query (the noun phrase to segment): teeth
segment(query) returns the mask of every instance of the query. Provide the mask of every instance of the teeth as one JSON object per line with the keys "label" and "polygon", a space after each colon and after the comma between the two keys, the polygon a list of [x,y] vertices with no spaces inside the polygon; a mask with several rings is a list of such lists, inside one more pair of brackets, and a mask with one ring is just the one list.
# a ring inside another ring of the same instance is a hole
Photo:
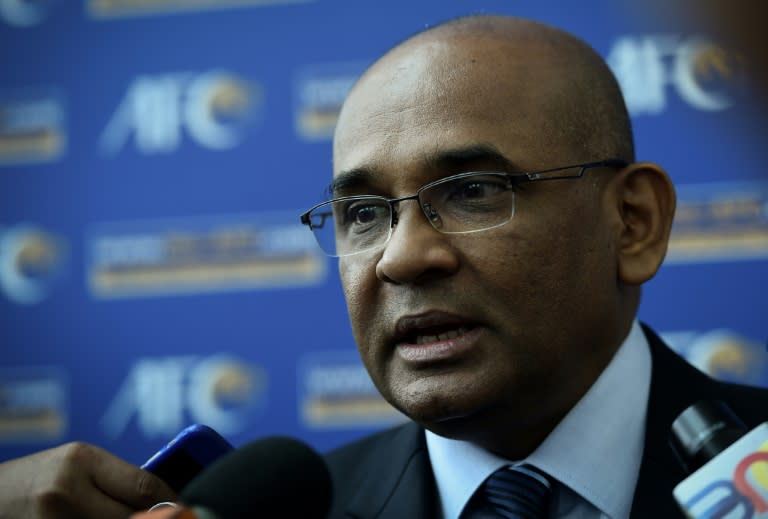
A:
{"label": "teeth", "polygon": [[442,333],[435,335],[417,335],[415,343],[418,344],[424,344],[447,340],[455,338],[468,332],[470,328],[464,327],[459,327],[458,329],[452,330]]}

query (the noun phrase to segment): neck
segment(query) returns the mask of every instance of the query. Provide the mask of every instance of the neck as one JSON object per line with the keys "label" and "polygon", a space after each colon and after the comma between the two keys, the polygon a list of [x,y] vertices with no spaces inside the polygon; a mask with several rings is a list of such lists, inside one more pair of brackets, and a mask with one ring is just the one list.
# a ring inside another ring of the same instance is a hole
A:
{"label": "neck", "polygon": [[501,457],[511,460],[521,460],[530,455],[549,435],[561,421],[587,392],[608,365],[630,331],[633,319],[629,319],[625,325],[617,329],[613,347],[593,351],[592,362],[579,367],[579,377],[573,376],[573,368],[569,367],[570,377],[564,375],[560,377],[560,385],[557,390],[547,395],[540,393],[530,393],[537,395],[528,399],[512,398],[495,406],[480,410],[470,415],[457,417],[429,423],[420,424],[437,435],[453,439],[471,442]]}

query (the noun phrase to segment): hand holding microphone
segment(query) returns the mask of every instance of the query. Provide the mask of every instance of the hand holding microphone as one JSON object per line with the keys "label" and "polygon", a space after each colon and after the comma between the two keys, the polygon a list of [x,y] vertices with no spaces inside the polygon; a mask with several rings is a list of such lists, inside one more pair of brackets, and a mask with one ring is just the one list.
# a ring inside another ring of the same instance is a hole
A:
{"label": "hand holding microphone", "polygon": [[140,469],[98,447],[80,442],[74,442],[19,458],[0,463],[0,516],[4,519],[62,519],[76,517],[84,519],[100,519],[116,517],[127,517],[132,511],[150,506],[154,503],[176,499],[176,493],[158,477]]}

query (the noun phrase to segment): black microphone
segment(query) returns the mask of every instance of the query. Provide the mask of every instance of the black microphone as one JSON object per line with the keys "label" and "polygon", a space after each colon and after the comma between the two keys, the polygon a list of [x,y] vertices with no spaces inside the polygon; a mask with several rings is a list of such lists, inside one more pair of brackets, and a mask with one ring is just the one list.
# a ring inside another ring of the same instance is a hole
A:
{"label": "black microphone", "polygon": [[312,448],[297,440],[285,437],[271,437],[252,442],[223,456],[209,466],[186,486],[180,496],[182,504],[191,508],[197,518],[240,519],[246,517],[300,517],[308,519],[326,517],[331,505],[332,487],[330,474],[322,458]]}
{"label": "black microphone", "polygon": [[675,421],[672,428],[672,444],[689,476],[674,488],[674,497],[688,519],[725,517],[756,518],[768,517],[768,471],[765,466],[768,461],[768,424],[764,423],[750,431],[723,401],[697,403],[685,410]]}

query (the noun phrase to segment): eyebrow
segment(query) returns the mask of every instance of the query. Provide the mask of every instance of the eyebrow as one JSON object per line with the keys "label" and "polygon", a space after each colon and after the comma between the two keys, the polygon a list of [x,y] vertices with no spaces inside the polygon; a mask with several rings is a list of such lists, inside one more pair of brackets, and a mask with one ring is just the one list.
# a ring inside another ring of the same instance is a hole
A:
{"label": "eyebrow", "polygon": [[359,168],[341,172],[335,176],[326,189],[326,191],[330,196],[335,197],[338,193],[351,190],[357,188],[370,184],[370,177],[373,175],[370,171],[364,168]]}
{"label": "eyebrow", "polygon": [[[491,144],[480,143],[464,147],[441,150],[425,156],[423,160],[429,169],[436,171],[444,171],[452,173],[450,174],[468,171],[480,163],[489,164],[495,169],[510,172],[522,170]],[[366,168],[356,168],[338,173],[327,187],[326,192],[331,196],[335,196],[340,193],[361,188],[370,185],[374,171]]]}
{"label": "eyebrow", "polygon": [[466,171],[470,168],[476,167],[480,162],[484,165],[489,164],[495,168],[510,172],[520,170],[515,164],[495,147],[491,144],[480,143],[464,147],[444,150],[441,150],[434,154],[426,156],[424,160],[431,169],[450,171],[455,173]]}

